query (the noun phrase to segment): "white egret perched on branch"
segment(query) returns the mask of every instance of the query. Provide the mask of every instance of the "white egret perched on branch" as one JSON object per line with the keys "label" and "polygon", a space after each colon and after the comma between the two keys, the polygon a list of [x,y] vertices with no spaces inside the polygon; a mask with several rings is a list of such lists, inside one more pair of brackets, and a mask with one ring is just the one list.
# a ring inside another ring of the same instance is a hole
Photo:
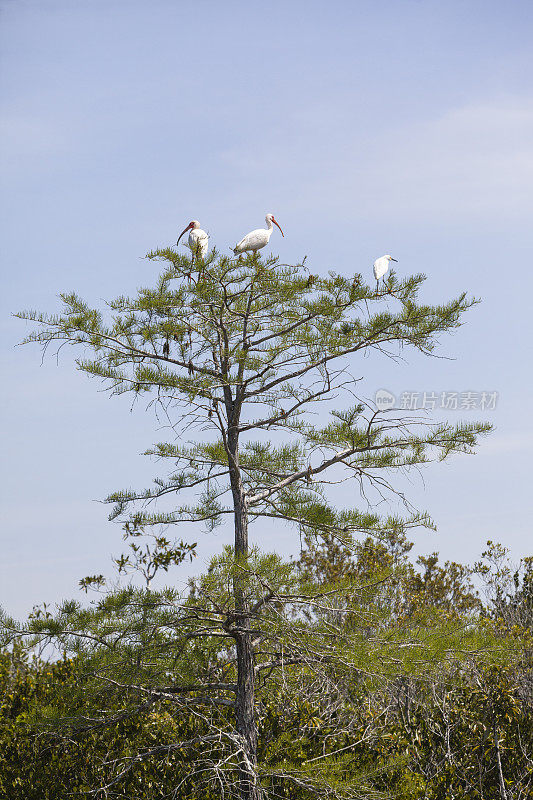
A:
{"label": "white egret perched on branch", "polygon": [[238,254],[247,251],[251,251],[255,252],[267,245],[273,230],[273,223],[278,227],[281,232],[282,236],[284,236],[282,229],[272,214],[268,213],[265,218],[267,225],[267,229],[257,229],[250,232],[240,241],[236,244],[233,250],[234,254]]}
{"label": "white egret perched on branch", "polygon": [[383,277],[388,270],[390,265],[390,260],[398,263],[396,258],[395,260],[391,255],[388,254],[383,256],[376,259],[373,265],[373,270],[377,283],[377,287],[376,292],[379,288],[379,279]]}
{"label": "white egret perched on branch", "polygon": [[188,247],[191,249],[193,262],[195,257],[199,257],[203,260],[207,254],[209,237],[207,233],[200,228],[200,222],[197,220],[192,220],[180,235],[175,246],[178,246],[181,238],[187,231],[190,231],[188,238]]}

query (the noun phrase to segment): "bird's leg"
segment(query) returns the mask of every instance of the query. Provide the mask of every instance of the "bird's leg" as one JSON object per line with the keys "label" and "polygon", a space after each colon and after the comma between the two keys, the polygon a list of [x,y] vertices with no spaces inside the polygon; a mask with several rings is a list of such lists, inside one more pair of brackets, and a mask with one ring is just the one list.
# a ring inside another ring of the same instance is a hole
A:
{"label": "bird's leg", "polygon": [[376,290],[377,295],[379,292],[379,279],[377,279]]}

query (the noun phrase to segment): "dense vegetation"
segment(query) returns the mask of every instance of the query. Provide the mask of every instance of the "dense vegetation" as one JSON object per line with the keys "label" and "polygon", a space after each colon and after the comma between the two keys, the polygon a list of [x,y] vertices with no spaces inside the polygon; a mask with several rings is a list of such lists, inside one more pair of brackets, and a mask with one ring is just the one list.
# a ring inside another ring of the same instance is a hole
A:
{"label": "dense vegetation", "polygon": [[[533,559],[525,559],[517,569],[511,569],[505,550],[492,544],[474,568],[450,562],[440,566],[436,554],[413,563],[408,560],[409,543],[377,544],[369,539],[350,552],[332,538],[320,543],[309,540],[297,565],[300,576],[324,584],[351,573],[359,579],[386,568],[390,577],[373,602],[390,604],[389,627],[401,626],[421,608],[448,615],[459,626],[465,618],[491,620],[502,636],[515,642],[514,663],[481,668],[474,660],[450,666],[438,679],[367,682],[356,672],[342,687],[342,696],[331,695],[313,680],[301,681],[300,692],[290,692],[279,677],[261,696],[260,757],[264,766],[289,767],[293,781],[271,785],[272,795],[293,800],[307,799],[311,766],[323,777],[330,761],[335,760],[334,781],[357,779],[359,797],[392,797],[404,800],[462,798],[525,800],[533,791],[533,646],[529,640],[533,624]],[[198,791],[197,777],[191,775],[191,762],[202,758],[201,749],[167,752],[167,741],[193,740],[202,730],[201,719],[162,697],[141,713],[114,720],[109,726],[91,725],[92,702],[83,702],[91,678],[75,659],[29,660],[18,646],[1,654],[0,796],[16,800],[63,800],[68,797],[83,799],[96,786],[109,785],[108,791],[94,796],[151,800],[168,797],[209,800],[223,796],[214,782]],[[69,718],[87,716],[83,731],[67,725]],[[154,758],[135,761],[136,754],[154,751]],[[475,591],[473,581],[482,577],[484,592]],[[110,709],[114,702],[112,695],[100,698]],[[302,771],[302,785],[293,777]]]}

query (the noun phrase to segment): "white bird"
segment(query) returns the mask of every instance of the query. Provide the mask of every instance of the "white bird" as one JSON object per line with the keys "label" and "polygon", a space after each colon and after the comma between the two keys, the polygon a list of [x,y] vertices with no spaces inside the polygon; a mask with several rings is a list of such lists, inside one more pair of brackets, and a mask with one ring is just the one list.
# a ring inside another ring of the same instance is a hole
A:
{"label": "white bird", "polygon": [[379,279],[383,277],[388,270],[390,265],[390,260],[398,263],[396,258],[395,260],[391,255],[387,254],[375,260],[373,266],[373,270],[377,283],[377,291],[379,287]]}
{"label": "white bird", "polygon": [[197,220],[192,220],[179,236],[176,246],[178,246],[181,238],[187,231],[190,231],[188,238],[188,246],[191,250],[193,259],[198,256],[203,260],[207,254],[209,237],[207,233],[200,228],[200,222]]}
{"label": "white bird", "polygon": [[239,242],[235,246],[233,250],[234,254],[242,253],[246,251],[251,251],[255,252],[267,245],[273,230],[273,223],[278,227],[281,232],[282,236],[284,236],[282,229],[275,219],[273,214],[268,213],[265,218],[267,225],[267,229],[257,229],[250,232]]}

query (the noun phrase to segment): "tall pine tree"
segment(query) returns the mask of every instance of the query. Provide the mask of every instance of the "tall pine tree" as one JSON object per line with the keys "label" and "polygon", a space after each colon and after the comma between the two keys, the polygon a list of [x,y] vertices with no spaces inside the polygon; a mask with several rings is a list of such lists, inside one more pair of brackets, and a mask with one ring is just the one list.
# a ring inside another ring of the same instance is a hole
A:
{"label": "tall pine tree", "polygon": [[[174,435],[147,452],[169,464],[166,474],[146,490],[118,490],[107,499],[114,505],[112,517],[121,520],[133,553],[118,560],[121,571],[137,565],[148,579],[145,587],[110,591],[88,609],[74,602],[64,604],[55,617],[35,616],[24,629],[4,619],[4,632],[28,635],[33,643],[52,641],[83,660],[94,692],[95,714],[78,718],[80,728],[110,724],[119,712],[105,712],[105,697],[120,698],[122,715],[148,712],[164,701],[192,719],[189,739],[169,740],[116,765],[102,783],[110,793],[141,761],[190,752],[192,773],[216,794],[250,800],[283,794],[290,785],[305,795],[357,797],[366,778],[354,785],[326,772],[323,762],[296,771],[279,755],[277,766],[258,757],[258,735],[269,681],[277,681],[289,695],[318,674],[327,692],[340,694],[343,676],[419,674],[457,653],[479,648],[476,630],[434,614],[390,627],[386,602],[378,602],[385,573],[369,573],[362,582],[352,576],[329,584],[304,583],[293,566],[250,545],[249,528],[255,524],[292,527],[306,537],[322,535],[345,546],[361,535],[400,541],[410,527],[431,524],[425,513],[381,517],[367,506],[368,492],[394,493],[396,474],[458,452],[470,453],[488,425],[431,423],[393,409],[383,412],[357,397],[363,354],[372,351],[389,355],[407,347],[431,355],[441,335],[460,326],[464,312],[475,302],[464,295],[438,306],[418,302],[422,274],[400,280],[393,272],[378,291],[357,274],[349,278],[331,272],[325,277],[309,273],[303,264],[290,266],[253,254],[240,261],[212,254],[194,264],[170,248],[149,253],[148,260],[164,265],[155,286],[112,301],[105,311],[92,308],[74,294],[62,295],[63,310],[55,316],[30,312],[18,315],[38,325],[25,341],[47,346],[70,344],[80,351],[77,368],[106,382],[112,394],[149,395],[167,415]],[[212,528],[226,520],[233,525],[234,542],[185,596],[173,588],[155,592],[149,582],[157,570],[182,561],[192,550],[183,531],[190,523]],[[331,499],[329,485],[342,482],[346,485],[347,507],[339,508]],[[169,526],[178,526],[183,539],[176,544],[166,538]],[[152,536],[153,545],[143,550],[140,540]],[[94,576],[83,584],[103,582]]]}

